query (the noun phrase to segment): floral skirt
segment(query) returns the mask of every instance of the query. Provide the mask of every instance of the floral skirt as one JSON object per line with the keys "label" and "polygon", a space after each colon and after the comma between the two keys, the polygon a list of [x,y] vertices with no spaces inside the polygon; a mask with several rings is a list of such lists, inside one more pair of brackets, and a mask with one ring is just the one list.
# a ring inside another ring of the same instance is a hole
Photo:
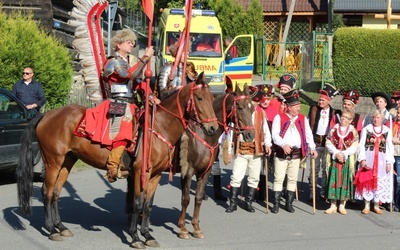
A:
{"label": "floral skirt", "polygon": [[[336,166],[336,162],[333,161],[331,166],[329,167],[328,172],[326,187],[326,198],[332,200],[348,200],[353,199],[353,177],[351,172],[349,169],[349,160],[347,160],[345,164],[341,167],[341,169]],[[341,186],[340,183],[340,175],[341,173]]]}

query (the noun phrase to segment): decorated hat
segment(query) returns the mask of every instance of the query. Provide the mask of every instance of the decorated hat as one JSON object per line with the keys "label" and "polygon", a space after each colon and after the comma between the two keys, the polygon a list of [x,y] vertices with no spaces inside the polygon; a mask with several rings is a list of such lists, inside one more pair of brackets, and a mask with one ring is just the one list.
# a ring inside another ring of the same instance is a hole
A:
{"label": "decorated hat", "polygon": [[258,102],[267,98],[271,98],[274,94],[274,87],[270,84],[260,84],[258,85],[252,86],[250,89],[250,95],[253,101]]}
{"label": "decorated hat", "polygon": [[396,90],[395,89],[393,96],[390,98],[396,100],[400,99],[400,91]]}
{"label": "decorated hat", "polygon": [[299,93],[297,89],[294,89],[282,95],[284,99],[284,101],[287,105],[292,106],[300,103],[300,98]]}
{"label": "decorated hat", "polygon": [[348,100],[351,101],[355,106],[358,103],[360,94],[357,90],[347,90],[343,92],[343,102],[344,100]]}
{"label": "decorated hat", "polygon": [[323,88],[323,89],[320,90],[320,98],[324,98],[330,100],[337,94],[338,94],[338,92],[334,86],[330,84],[326,83]]}
{"label": "decorated hat", "polygon": [[285,74],[281,76],[279,81],[277,85],[278,88],[282,88],[280,87],[285,86],[291,89],[295,88],[296,86],[295,81],[296,83],[296,80],[294,76],[290,74]]}
{"label": "decorated hat", "polygon": [[392,105],[392,103],[391,99],[389,95],[383,92],[376,92],[372,94],[371,95],[372,99],[375,103],[375,98],[377,97],[381,97],[385,99],[387,104],[386,107],[386,109],[390,109]]}

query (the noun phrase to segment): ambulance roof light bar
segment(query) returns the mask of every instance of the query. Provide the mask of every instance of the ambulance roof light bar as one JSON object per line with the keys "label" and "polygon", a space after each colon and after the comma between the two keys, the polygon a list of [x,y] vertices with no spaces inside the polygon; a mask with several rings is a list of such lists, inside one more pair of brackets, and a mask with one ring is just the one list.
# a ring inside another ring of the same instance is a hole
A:
{"label": "ambulance roof light bar", "polygon": [[[205,10],[193,9],[192,11],[192,15],[195,16],[215,16],[215,11],[213,10]],[[174,8],[170,10],[170,14],[173,15],[184,15],[184,9],[178,9]]]}

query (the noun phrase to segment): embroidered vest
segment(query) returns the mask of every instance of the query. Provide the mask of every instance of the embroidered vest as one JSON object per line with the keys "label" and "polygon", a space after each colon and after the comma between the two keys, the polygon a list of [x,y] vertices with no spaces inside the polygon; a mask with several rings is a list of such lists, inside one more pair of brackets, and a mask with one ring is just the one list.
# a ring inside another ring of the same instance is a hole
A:
{"label": "embroidered vest", "polygon": [[264,154],[262,144],[263,140],[264,142],[263,123],[263,119],[265,115],[263,111],[261,110],[256,110],[254,116],[255,140],[252,142],[242,142],[238,141],[236,145],[236,150],[237,154],[241,154],[245,155],[254,154],[257,156],[261,156]]}
{"label": "embroidered vest", "polygon": [[[308,156],[307,155],[307,149],[308,149],[306,141],[305,128],[305,116],[299,113],[298,117],[295,122],[295,125],[300,135],[301,141],[301,151],[302,157]],[[285,134],[290,126],[291,122],[290,118],[285,114],[279,114],[281,123],[280,126],[281,129],[279,135],[283,138]]]}
{"label": "embroidered vest", "polygon": [[351,130],[343,139],[343,141],[344,145],[341,145],[345,148],[339,148],[339,144],[340,138],[338,134],[338,128],[331,134],[333,135],[329,138],[332,143],[337,149],[342,150],[349,148],[353,143],[355,138],[354,139],[354,134]]}

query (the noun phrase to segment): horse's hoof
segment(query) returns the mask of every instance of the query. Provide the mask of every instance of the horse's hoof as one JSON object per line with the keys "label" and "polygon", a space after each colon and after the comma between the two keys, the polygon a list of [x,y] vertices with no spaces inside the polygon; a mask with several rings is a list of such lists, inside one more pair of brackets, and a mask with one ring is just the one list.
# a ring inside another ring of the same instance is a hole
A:
{"label": "horse's hoof", "polygon": [[147,240],[145,243],[146,246],[153,247],[160,247],[160,244],[154,239],[150,240]]}
{"label": "horse's hoof", "polygon": [[204,239],[205,237],[202,231],[200,230],[198,231],[194,231],[193,233],[193,237],[201,239]]}
{"label": "horse's hoof", "polygon": [[181,239],[190,239],[189,233],[186,231],[181,232],[183,231],[179,232],[178,237]]}
{"label": "horse's hoof", "polygon": [[49,235],[49,236],[48,238],[53,241],[63,241],[63,239],[61,235],[59,234],[61,233],[56,233]]}
{"label": "horse's hoof", "polygon": [[72,237],[75,235],[68,229],[61,231],[60,234],[61,236],[66,237]]}
{"label": "horse's hoof", "polygon": [[138,249],[144,249],[146,248],[145,244],[141,241],[136,241],[138,242],[133,242],[131,245],[131,247]]}

